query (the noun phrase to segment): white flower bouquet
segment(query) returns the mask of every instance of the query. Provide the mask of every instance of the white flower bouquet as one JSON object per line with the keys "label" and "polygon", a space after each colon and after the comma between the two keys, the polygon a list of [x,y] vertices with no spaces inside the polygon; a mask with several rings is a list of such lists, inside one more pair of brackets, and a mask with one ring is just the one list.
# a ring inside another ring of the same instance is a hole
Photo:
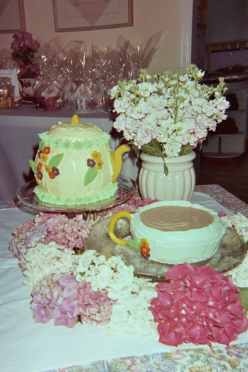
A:
{"label": "white flower bouquet", "polygon": [[190,65],[185,71],[150,74],[142,69],[137,80],[121,81],[111,89],[110,95],[114,103],[114,112],[118,115],[113,126],[118,132],[122,132],[125,139],[139,149],[149,154],[168,158],[180,156],[190,152],[205,140],[209,131],[216,131],[216,125],[226,119],[226,110],[230,106],[225,97],[226,86],[222,78],[216,86],[210,86],[201,82],[205,72],[200,70],[194,65]]}

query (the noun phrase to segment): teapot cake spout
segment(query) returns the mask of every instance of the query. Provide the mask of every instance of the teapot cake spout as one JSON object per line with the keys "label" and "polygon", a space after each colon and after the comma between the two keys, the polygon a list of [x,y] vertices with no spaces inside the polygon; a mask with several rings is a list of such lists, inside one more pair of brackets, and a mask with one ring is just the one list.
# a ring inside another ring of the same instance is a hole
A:
{"label": "teapot cake spout", "polygon": [[113,152],[112,153],[112,165],[113,169],[112,182],[116,182],[118,177],[120,174],[123,162],[122,159],[123,154],[124,154],[130,151],[130,147],[127,145],[121,145]]}

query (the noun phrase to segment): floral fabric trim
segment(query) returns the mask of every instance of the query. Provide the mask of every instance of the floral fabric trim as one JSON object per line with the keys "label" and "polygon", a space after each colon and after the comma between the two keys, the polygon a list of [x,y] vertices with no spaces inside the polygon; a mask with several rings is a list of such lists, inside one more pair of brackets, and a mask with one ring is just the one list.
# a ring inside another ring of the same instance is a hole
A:
{"label": "floral fabric trim", "polygon": [[158,353],[149,355],[129,357],[114,359],[108,362],[101,361],[84,367],[74,366],[66,368],[49,370],[45,372],[128,372],[149,372],[153,371],[160,372],[207,372],[248,371],[248,344],[243,344],[241,345],[236,345],[225,348],[220,346],[207,347],[201,347],[193,349],[179,349],[174,352]]}
{"label": "floral fabric trim", "polygon": [[236,213],[241,213],[247,217],[248,217],[248,205],[244,202],[239,199],[221,186],[219,185],[199,185],[198,187],[197,185],[195,191],[205,193],[212,197],[217,201],[223,206],[232,211]]}

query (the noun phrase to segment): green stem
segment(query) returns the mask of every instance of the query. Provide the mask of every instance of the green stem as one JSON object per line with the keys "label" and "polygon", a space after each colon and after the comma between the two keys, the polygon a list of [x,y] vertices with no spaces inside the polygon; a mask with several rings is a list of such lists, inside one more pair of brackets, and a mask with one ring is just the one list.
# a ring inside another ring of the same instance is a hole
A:
{"label": "green stem", "polygon": [[174,122],[176,125],[178,118],[178,111],[179,107],[178,100],[179,102],[178,96],[180,83],[179,81],[179,77],[177,74],[177,84],[175,88],[175,111]]}

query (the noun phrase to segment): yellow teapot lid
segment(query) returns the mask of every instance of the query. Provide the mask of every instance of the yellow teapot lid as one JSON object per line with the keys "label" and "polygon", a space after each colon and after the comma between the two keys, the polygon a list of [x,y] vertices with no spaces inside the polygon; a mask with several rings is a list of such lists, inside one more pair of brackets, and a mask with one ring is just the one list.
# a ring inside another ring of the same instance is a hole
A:
{"label": "yellow teapot lid", "polygon": [[77,125],[80,123],[80,117],[76,114],[74,114],[71,118],[71,124],[76,126]]}

